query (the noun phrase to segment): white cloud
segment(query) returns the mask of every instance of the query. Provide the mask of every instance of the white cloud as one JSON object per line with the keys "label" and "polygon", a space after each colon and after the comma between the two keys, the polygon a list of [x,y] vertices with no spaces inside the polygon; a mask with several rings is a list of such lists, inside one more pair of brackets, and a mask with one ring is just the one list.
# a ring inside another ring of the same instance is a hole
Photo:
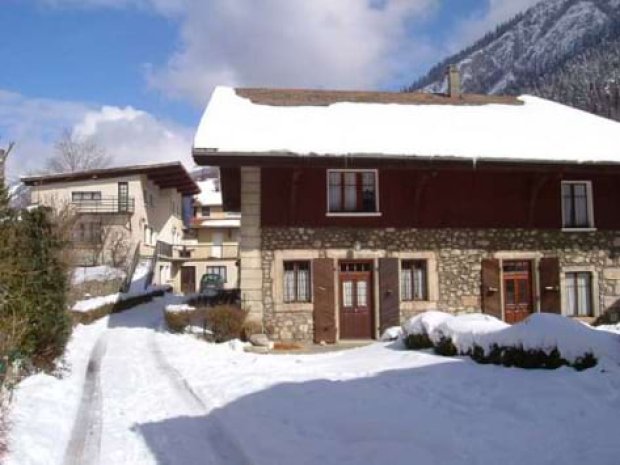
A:
{"label": "white cloud", "polygon": [[[352,88],[375,88],[397,71],[400,63],[396,56],[415,56],[419,48],[406,39],[406,26],[409,19],[427,14],[438,0],[385,0],[381,1],[355,0],[264,0],[260,2],[253,0],[185,0],[181,9],[179,0],[152,0],[155,7],[164,12],[177,11],[181,16],[181,47],[170,59],[166,66],[152,71],[149,82],[168,94],[187,98],[199,105],[203,105],[214,85]],[[424,47],[420,47],[419,53],[427,52]]]}
{"label": "white cloud", "polygon": [[131,107],[121,108],[108,106],[100,107],[84,103],[47,99],[31,98],[15,93],[0,90],[0,147],[11,141],[17,142],[14,151],[9,158],[7,169],[9,178],[13,179],[21,175],[37,171],[44,167],[45,161],[54,152],[54,143],[64,129],[69,129],[79,136],[93,137],[113,158],[115,165],[181,160],[189,167],[193,165],[191,158],[191,130],[167,121],[163,121],[148,113]]}

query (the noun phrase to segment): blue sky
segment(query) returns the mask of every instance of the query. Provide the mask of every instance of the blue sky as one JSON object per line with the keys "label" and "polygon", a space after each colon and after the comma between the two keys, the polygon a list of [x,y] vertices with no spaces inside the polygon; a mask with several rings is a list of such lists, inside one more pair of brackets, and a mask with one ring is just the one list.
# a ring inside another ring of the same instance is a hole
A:
{"label": "blue sky", "polygon": [[72,130],[78,137],[93,137],[105,146],[118,163],[180,159],[190,164],[191,134],[214,85],[387,89],[399,90],[447,54],[465,46],[497,24],[532,4],[536,0],[2,0],[0,15],[0,66],[0,143],[16,139],[17,147],[8,173],[14,176],[38,169],[53,150],[53,140],[63,128]]}

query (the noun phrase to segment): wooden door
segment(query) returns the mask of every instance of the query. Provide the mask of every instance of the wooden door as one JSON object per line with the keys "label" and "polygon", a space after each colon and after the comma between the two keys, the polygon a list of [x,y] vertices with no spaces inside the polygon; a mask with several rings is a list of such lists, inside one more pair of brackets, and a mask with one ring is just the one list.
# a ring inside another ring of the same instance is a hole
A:
{"label": "wooden door", "polygon": [[532,284],[532,261],[505,261],[503,265],[504,307],[505,321],[508,323],[516,323],[528,317],[533,311]]}
{"label": "wooden door", "polygon": [[340,262],[339,284],[340,306],[340,339],[370,339],[374,338],[373,321],[372,266],[371,262]]}
{"label": "wooden door", "polygon": [[558,258],[552,257],[545,257],[540,260],[539,268],[541,304],[540,312],[561,314],[560,279],[560,267]]}
{"label": "wooden door", "polygon": [[181,289],[182,293],[187,295],[192,294],[196,292],[196,271],[195,267],[191,266],[185,266],[181,268]]}
{"label": "wooden door", "polygon": [[499,319],[502,319],[502,306],[500,288],[500,262],[496,259],[482,259],[482,281],[481,292],[482,308],[484,313],[491,315]]}
{"label": "wooden door", "polygon": [[379,303],[379,322],[381,335],[387,329],[391,327],[400,325],[400,288],[399,275],[400,261],[396,258],[379,258],[379,290],[380,294]]}
{"label": "wooden door", "polygon": [[313,319],[314,329],[314,341],[317,343],[336,343],[336,310],[335,285],[334,281],[335,273],[333,260],[328,258],[313,259],[312,268],[313,301],[314,305]]}

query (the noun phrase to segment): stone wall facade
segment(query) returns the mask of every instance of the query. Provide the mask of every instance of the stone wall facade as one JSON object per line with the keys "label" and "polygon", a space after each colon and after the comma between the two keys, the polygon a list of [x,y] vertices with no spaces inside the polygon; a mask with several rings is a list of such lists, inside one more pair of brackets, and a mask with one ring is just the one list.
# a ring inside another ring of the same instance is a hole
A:
{"label": "stone wall facade", "polygon": [[[261,230],[262,287],[263,299],[263,320],[266,328],[273,338],[287,340],[312,340],[312,305],[280,308],[274,296],[274,277],[271,271],[282,264],[274,263],[278,251],[295,250],[311,250],[318,258],[332,256],[332,250],[347,251],[347,258],[354,259],[367,253],[377,257],[398,257],[399,253],[421,251],[433,253],[436,258],[438,287],[435,308],[455,312],[473,312],[481,310],[481,261],[486,258],[523,259],[538,259],[544,257],[558,257],[562,271],[588,271],[593,273],[593,296],[595,312],[600,314],[611,308],[620,308],[620,231],[567,232],[551,230],[449,229],[417,230],[413,229],[293,228],[265,228]],[[406,318],[420,310],[401,308],[401,318]]]}

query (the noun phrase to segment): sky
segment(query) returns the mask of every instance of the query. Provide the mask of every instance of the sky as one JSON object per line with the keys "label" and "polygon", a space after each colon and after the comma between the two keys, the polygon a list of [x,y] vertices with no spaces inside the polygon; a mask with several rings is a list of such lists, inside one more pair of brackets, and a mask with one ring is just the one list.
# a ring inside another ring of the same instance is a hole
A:
{"label": "sky", "polygon": [[54,143],[66,129],[79,138],[92,138],[112,156],[115,165],[181,160],[191,169],[192,135],[212,91],[216,85],[379,90],[399,90],[416,79],[438,61],[468,45],[499,24],[532,5],[538,0],[0,0],[0,147],[16,142],[8,164],[8,179],[39,171],[54,152]]}

